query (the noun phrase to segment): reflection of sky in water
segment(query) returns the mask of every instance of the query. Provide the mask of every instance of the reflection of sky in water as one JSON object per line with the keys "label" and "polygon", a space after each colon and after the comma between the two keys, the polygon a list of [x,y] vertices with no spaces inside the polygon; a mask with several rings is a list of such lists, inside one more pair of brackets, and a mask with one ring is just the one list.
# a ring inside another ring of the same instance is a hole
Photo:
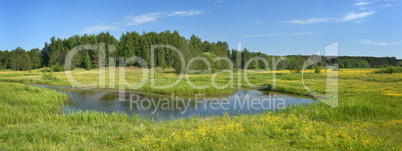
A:
{"label": "reflection of sky in water", "polygon": [[158,116],[162,119],[168,119],[171,117],[187,117],[193,115],[198,115],[202,116],[209,115],[220,115],[227,113],[230,115],[241,113],[245,114],[254,113],[260,113],[269,110],[273,110],[280,109],[284,106],[313,103],[313,99],[282,94],[265,92],[257,90],[238,90],[234,93],[230,95],[210,98],[204,96],[202,97],[197,97],[181,98],[176,96],[152,97],[145,97],[132,94],[132,100],[130,103],[130,98],[125,98],[124,101],[119,101],[119,98],[108,91],[104,91],[99,89],[82,89],[53,86],[39,85],[34,85],[32,86],[43,87],[69,93],[71,99],[64,109],[74,111],[80,110],[85,111],[90,110],[110,112],[114,112],[114,111],[127,113],[128,115],[137,114],[143,117]]}

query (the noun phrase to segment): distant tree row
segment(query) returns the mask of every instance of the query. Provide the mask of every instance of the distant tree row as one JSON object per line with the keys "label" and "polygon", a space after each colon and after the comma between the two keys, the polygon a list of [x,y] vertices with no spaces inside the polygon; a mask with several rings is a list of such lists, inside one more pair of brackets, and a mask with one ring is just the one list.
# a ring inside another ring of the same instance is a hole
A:
{"label": "distant tree row", "polygon": [[[222,57],[228,57],[233,64],[233,69],[244,69],[247,65],[247,69],[267,69],[266,62],[271,70],[275,64],[276,69],[289,69],[298,72],[302,69],[304,61],[308,61],[309,56],[295,55],[284,56],[286,57],[268,55],[260,52],[251,52],[245,48],[242,50],[229,49],[229,45],[225,42],[219,41],[215,42],[203,41],[198,37],[194,35],[187,39],[179,34],[178,31],[171,32],[168,30],[160,33],[152,32],[144,32],[140,34],[136,32],[127,32],[122,34],[118,40],[107,32],[103,32],[96,35],[89,35],[85,34],[81,36],[77,35],[63,39],[52,37],[49,42],[45,43],[44,48],[40,49],[36,48],[27,51],[19,47],[11,51],[0,51],[0,69],[25,70],[23,71],[45,67],[50,67],[56,71],[65,70],[63,66],[68,53],[78,46],[88,44],[97,45],[101,43],[105,44],[105,58],[104,62],[99,62],[100,47],[94,47],[94,49],[85,49],[75,54],[72,60],[72,69],[77,68],[83,68],[87,69],[96,68],[102,63],[106,66],[119,66],[119,58],[123,58],[128,66],[140,66],[139,57],[149,68],[151,64],[151,60],[154,60],[154,65],[158,67],[167,68],[174,68],[178,71],[181,71],[181,62],[177,53],[168,47],[155,47],[152,59],[151,50],[152,45],[168,45],[179,49],[183,55],[186,65],[194,58],[199,56],[205,58],[209,64],[203,59],[193,59],[189,69],[192,70],[201,70],[212,69],[205,72],[213,72],[230,68],[229,61],[217,58]],[[326,59],[322,56],[313,56],[314,60],[322,60],[317,64],[320,66],[337,63],[343,68],[359,68],[380,67],[392,65],[397,66],[401,62],[394,57],[358,57],[342,56],[330,59]],[[133,57],[138,61],[125,61]],[[114,61],[109,60],[110,56],[116,58]],[[308,68],[312,68],[311,64]]]}
{"label": "distant tree row", "polygon": [[[320,66],[324,66],[328,64],[330,65],[333,64],[337,63],[338,64],[340,68],[381,68],[391,66],[396,66],[400,65],[401,60],[399,60],[395,57],[375,57],[355,56],[346,56],[330,57],[330,59],[328,59],[323,56],[313,56],[313,58],[316,57],[316,59],[311,59],[314,60],[320,60],[317,64]],[[291,60],[298,56],[292,55],[288,55],[290,56],[286,56],[287,60],[287,67],[285,68],[289,69],[294,68],[295,64],[294,63],[293,65]],[[304,62],[303,60],[308,60],[309,56],[301,56],[302,58],[301,60]]]}
{"label": "distant tree row", "polygon": [[10,52],[8,51],[0,51],[0,69],[5,69],[7,68],[15,70],[25,70],[23,71],[29,70],[33,68],[36,68],[41,67],[40,58],[40,50],[36,48],[29,51],[25,51],[25,50],[19,47],[16,48],[16,49]]}
{"label": "distant tree row", "polygon": [[[344,68],[381,68],[389,66],[397,66],[399,61],[396,57],[364,57],[346,56],[340,56],[333,60],[333,62],[340,62],[340,67],[343,65]],[[360,62],[361,65],[359,66],[347,66],[346,62],[350,62],[353,60],[354,60],[353,62]],[[342,61],[342,60],[346,60],[347,61]],[[364,64],[366,65],[363,65]]]}

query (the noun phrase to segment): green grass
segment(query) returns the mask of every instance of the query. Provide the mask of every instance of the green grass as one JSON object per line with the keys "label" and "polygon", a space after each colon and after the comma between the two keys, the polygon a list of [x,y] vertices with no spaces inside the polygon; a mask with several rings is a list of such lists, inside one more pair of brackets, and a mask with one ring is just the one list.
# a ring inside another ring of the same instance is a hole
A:
{"label": "green grass", "polygon": [[[231,83],[230,87],[222,88],[217,88],[212,85],[212,78],[213,74],[190,74],[188,79],[185,77],[176,85],[170,88],[159,89],[151,86],[151,79],[150,70],[146,69],[147,81],[141,88],[135,90],[149,93],[164,94],[170,94],[174,93],[175,95],[188,96],[198,94],[212,95],[227,94],[233,93],[236,88],[251,88],[272,84],[273,74],[269,73],[264,73],[249,71],[242,71],[239,75],[238,71],[233,73],[233,82],[230,81],[230,72],[223,72],[218,74],[215,79],[216,85],[223,86]],[[52,79],[44,79],[40,68],[31,72],[31,73],[20,71],[15,72],[11,71],[1,72],[0,81],[9,82],[17,82],[29,84],[43,84],[72,87],[73,86],[67,79],[64,72],[52,72]],[[290,74],[278,73],[277,75],[278,87],[275,91],[295,94],[300,95],[309,95],[304,89],[296,90],[293,88],[287,89],[288,86],[283,87],[279,86],[280,82],[295,84],[296,87],[302,86],[300,82],[301,78],[301,73],[294,73]],[[83,84],[98,84],[98,70],[93,70],[89,71],[81,69],[77,69],[73,71],[73,77],[79,82]],[[162,86],[174,83],[180,76],[175,74],[170,70],[155,70],[155,86]],[[139,83],[142,77],[142,68],[126,68],[125,79],[128,83],[133,85]],[[107,88],[111,88],[118,89],[121,84],[119,80],[119,71],[116,67],[115,85],[109,85],[109,69],[106,69],[105,86]],[[325,80],[324,74],[313,74],[313,69],[312,72],[304,75],[307,79],[316,79]],[[207,86],[207,89],[197,89],[188,84],[189,80],[193,85],[201,87]],[[245,81],[245,72],[247,76],[251,86]],[[240,77],[240,85],[238,81]],[[80,86],[74,85],[76,87]]]}
{"label": "green grass", "polygon": [[[317,103],[306,106],[291,106],[281,112],[269,112],[253,115],[246,115],[211,117],[192,117],[188,119],[179,119],[157,122],[135,116],[128,116],[124,113],[79,112],[72,114],[57,114],[67,96],[52,90],[33,87],[15,83],[0,83],[0,107],[1,111],[0,150],[132,150],[278,150],[310,149],[315,150],[402,150],[402,112],[402,73],[384,74],[375,74],[372,69],[340,69],[339,74],[339,104],[337,108],[332,108],[322,103]],[[301,74],[282,71],[277,74],[277,88],[272,90],[302,95],[308,95],[301,83]],[[180,83],[180,88],[154,90],[147,86],[143,87],[143,91],[151,91],[155,93],[168,93],[175,92],[183,94],[204,93],[213,94],[224,93],[228,90],[193,90],[184,83]],[[304,74],[305,82],[310,88],[320,93],[325,93],[326,81],[326,70],[317,75],[311,72]],[[0,73],[0,80],[30,80],[34,82],[44,82],[36,72],[28,73],[7,71],[7,73]],[[250,82],[255,85],[272,85],[272,73],[266,73],[248,72]],[[174,81],[177,75],[168,72],[158,71],[156,76],[157,84],[167,84]],[[74,72],[79,80],[90,82],[97,76],[95,71],[85,71],[79,70]],[[192,82],[198,85],[207,85],[212,74],[191,75]],[[127,81],[138,81],[140,73],[136,70],[128,71]],[[221,73],[217,78],[218,84],[226,84],[230,73]],[[59,82],[54,84],[65,85],[63,73],[54,73]],[[237,88],[237,77],[235,73],[234,88],[229,88],[228,92]],[[243,79],[240,86],[244,88],[250,88]]]}
{"label": "green grass", "polygon": [[58,114],[60,112],[63,102],[67,101],[67,96],[57,92],[53,90],[42,89],[30,86],[20,84],[6,83],[1,83],[0,92],[1,90],[0,101],[1,99],[0,110],[1,110],[0,115],[0,126],[4,126],[8,125],[29,123],[38,119],[42,119],[43,120],[47,119],[47,116]]}

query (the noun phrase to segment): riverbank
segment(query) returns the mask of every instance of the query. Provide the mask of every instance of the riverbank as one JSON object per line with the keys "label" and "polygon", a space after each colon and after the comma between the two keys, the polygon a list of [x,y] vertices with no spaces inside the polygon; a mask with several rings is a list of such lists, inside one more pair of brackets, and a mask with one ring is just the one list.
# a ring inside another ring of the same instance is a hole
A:
{"label": "riverbank", "polygon": [[[309,96],[309,93],[303,88],[299,89],[301,78],[301,73],[290,73],[282,71],[276,71],[275,76],[272,72],[267,72],[263,71],[259,72],[254,71],[224,72],[217,74],[208,73],[183,75],[182,79],[176,85],[165,88],[157,88],[161,86],[167,86],[175,83],[181,76],[168,69],[155,69],[154,74],[154,83],[151,82],[151,70],[133,67],[128,67],[124,69],[125,74],[125,78],[120,81],[118,73],[120,73],[119,68],[113,69],[115,76],[109,76],[109,68],[105,68],[105,76],[102,86],[99,80],[99,71],[96,69],[91,70],[77,69],[72,72],[74,80],[78,81],[80,85],[71,84],[66,76],[65,72],[53,72],[49,78],[49,72],[44,76],[41,69],[32,70],[31,72],[25,71],[0,71],[0,81],[7,82],[15,82],[27,84],[40,84],[57,86],[72,87],[99,88],[115,90],[119,89],[121,85],[133,85],[141,83],[143,77],[145,81],[140,88],[132,89],[128,86],[124,86],[127,91],[133,91],[163,95],[170,95],[173,93],[180,96],[193,96],[197,94],[210,95],[225,95],[233,93],[236,89],[252,89],[259,87],[276,82],[276,88],[268,90],[279,92],[298,95]],[[315,74],[310,70],[306,70],[304,76],[307,84],[311,80],[321,80],[317,83],[325,83],[326,73],[319,74]],[[317,89],[319,91],[321,87]]]}

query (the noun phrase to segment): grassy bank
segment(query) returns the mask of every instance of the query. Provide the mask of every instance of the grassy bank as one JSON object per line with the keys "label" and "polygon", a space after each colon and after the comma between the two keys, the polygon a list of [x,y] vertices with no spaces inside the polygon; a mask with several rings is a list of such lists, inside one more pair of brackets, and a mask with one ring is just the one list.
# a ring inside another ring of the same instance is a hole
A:
{"label": "grassy bank", "polygon": [[[243,149],[274,150],[293,149],[336,150],[402,150],[402,115],[400,111],[402,107],[402,73],[386,74],[376,74],[370,69],[355,70],[349,69],[342,69],[339,73],[339,104],[338,108],[332,108],[322,103],[312,104],[308,106],[290,107],[279,113],[265,113],[253,115],[226,116],[205,118],[197,117],[186,119],[178,119],[170,121],[154,122],[134,116],[129,118],[124,114],[107,114],[95,112],[89,112],[65,115],[55,114],[67,96],[52,90],[36,88],[14,83],[0,83],[1,110],[8,111],[1,114],[2,122],[0,134],[0,149],[34,149],[51,150],[70,149],[74,150],[87,148],[97,150],[102,149],[119,150],[136,149],[134,150],[152,149],[163,150],[167,149],[176,150],[180,149],[205,150],[239,150]],[[301,74],[284,71],[279,71],[276,77],[277,91],[303,95],[308,95],[301,83]],[[0,73],[1,81],[21,80],[68,86],[63,73],[54,73],[58,81],[43,80],[38,70],[31,73],[4,71]],[[325,93],[326,81],[326,73],[315,74],[308,71],[304,76],[306,85],[320,93]],[[248,72],[250,83],[258,86],[272,83],[272,72]],[[96,82],[96,71],[76,70],[74,74],[78,80],[85,82]],[[208,84],[211,74],[190,75],[192,82],[201,85]],[[156,77],[173,81],[178,76],[168,71],[158,71]],[[127,72],[127,81],[138,82],[140,73],[136,68]],[[217,78],[220,84],[228,82],[229,73],[220,73]],[[242,78],[241,87],[246,88],[250,87]],[[179,88],[173,88],[163,93],[169,93],[173,91],[180,92]],[[238,86],[235,73],[235,87],[227,90],[233,90]],[[188,90],[185,94],[193,94],[195,90]],[[153,90],[158,93],[163,90]]]}
{"label": "grassy bank", "polygon": [[[134,90],[150,93],[163,94],[172,94],[186,96],[198,94],[212,95],[227,94],[232,93],[235,89],[242,88],[252,88],[262,86],[267,84],[272,86],[274,78],[277,85],[276,89],[270,89],[274,91],[289,93],[300,95],[309,95],[304,89],[301,82],[301,73],[291,73],[287,70],[279,71],[275,71],[275,79],[272,71],[264,72],[249,71],[233,72],[223,72],[216,75],[207,73],[201,74],[191,74],[183,77],[181,81],[172,87],[166,88],[156,88],[151,86],[151,70],[139,68],[125,68],[125,79],[120,79],[126,81],[132,85],[139,84],[144,75],[146,80],[143,86]],[[72,72],[73,78],[81,84],[89,84],[87,85],[75,85],[69,82],[66,76],[65,72],[53,72],[51,78],[44,78],[42,71],[44,69],[37,69],[30,72],[26,71],[0,71],[0,81],[7,82],[15,82],[29,84],[44,84],[71,87],[88,87],[99,88],[99,74],[97,69],[91,70],[77,69]],[[180,75],[175,74],[172,69],[167,69],[163,70],[159,69],[155,69],[154,80],[154,86],[166,86],[175,83],[180,76]],[[326,73],[318,74],[314,74],[312,70],[306,70],[304,76],[306,85],[311,86],[321,93],[325,87]],[[120,71],[118,68],[114,69],[115,77],[109,76],[109,68],[106,68],[105,78],[105,88],[117,89],[125,83],[120,81],[119,76]],[[230,83],[230,86],[223,88],[216,88],[219,86],[224,86]],[[208,87],[200,89],[195,88],[190,84],[200,87]],[[114,80],[111,85],[110,80]],[[125,89],[130,89],[127,85]],[[232,74],[233,78],[229,78]],[[145,75],[142,74],[144,70]]]}
{"label": "grassy bank", "polygon": [[67,96],[52,90],[42,89],[30,86],[20,84],[8,83],[1,83],[0,90],[1,93],[0,98],[1,102],[0,107],[1,112],[0,113],[0,126],[4,126],[18,124],[24,124],[39,120],[47,120],[49,116],[59,114],[64,102],[68,100]]}

